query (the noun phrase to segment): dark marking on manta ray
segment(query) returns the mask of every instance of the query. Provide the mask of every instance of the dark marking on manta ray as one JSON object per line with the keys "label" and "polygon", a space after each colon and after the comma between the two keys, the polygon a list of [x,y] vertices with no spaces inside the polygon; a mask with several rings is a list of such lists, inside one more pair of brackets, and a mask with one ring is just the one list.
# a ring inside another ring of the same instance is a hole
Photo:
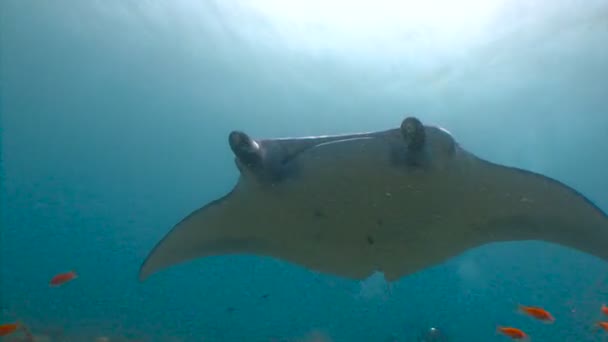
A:
{"label": "dark marking on manta ray", "polygon": [[369,234],[366,238],[367,241],[369,245],[373,245],[375,242],[374,238],[370,235]]}
{"label": "dark marking on manta ray", "polygon": [[[228,194],[205,205],[184,218],[154,247],[140,268],[140,281],[162,269],[193,259],[221,255],[245,254],[277,258],[319,272],[361,280],[380,270],[389,282],[441,263],[470,249],[494,242],[538,240],[569,247],[608,261],[608,215],[581,193],[559,181],[537,173],[484,160],[461,146],[449,132],[438,126],[424,125],[416,117],[407,117],[398,128],[372,132],[329,136],[271,139],[254,139],[243,132],[233,131],[228,140],[240,173],[235,186]],[[374,244],[369,253],[361,254],[361,245]]]}
{"label": "dark marking on manta ray", "polygon": [[315,209],[313,214],[315,218],[325,218],[327,217],[325,213],[321,210],[319,209]]}

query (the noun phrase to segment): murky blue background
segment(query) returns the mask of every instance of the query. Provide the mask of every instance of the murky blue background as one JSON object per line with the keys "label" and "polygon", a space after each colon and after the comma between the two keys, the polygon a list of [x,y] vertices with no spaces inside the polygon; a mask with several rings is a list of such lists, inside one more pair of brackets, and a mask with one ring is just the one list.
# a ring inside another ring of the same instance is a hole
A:
{"label": "murky blue background", "polygon": [[[38,333],[61,332],[72,341],[87,341],[96,336],[124,336],[152,341],[269,341],[273,338],[299,339],[316,330],[336,341],[413,341],[420,330],[434,324],[444,329],[454,341],[500,341],[495,325],[514,325],[526,330],[535,341],[600,341],[603,334],[591,332],[601,304],[608,301],[608,264],[590,256],[564,248],[537,242],[497,244],[482,247],[387,286],[379,276],[360,283],[317,273],[278,260],[248,256],[214,257],[176,266],[139,283],[136,271],[151,248],[184,215],[231,190],[238,174],[226,139],[230,130],[241,129],[258,138],[346,133],[396,128],[407,113],[447,128],[464,147],[491,161],[538,171],[573,186],[608,211],[608,1],[512,1],[348,2],[296,1],[95,0],[85,1],[3,0],[0,5],[0,66],[2,165],[0,259],[2,322],[20,318]],[[517,303],[546,306],[557,318],[555,325],[544,325],[515,313]],[[81,277],[62,288],[47,287],[54,273],[75,269]]]}

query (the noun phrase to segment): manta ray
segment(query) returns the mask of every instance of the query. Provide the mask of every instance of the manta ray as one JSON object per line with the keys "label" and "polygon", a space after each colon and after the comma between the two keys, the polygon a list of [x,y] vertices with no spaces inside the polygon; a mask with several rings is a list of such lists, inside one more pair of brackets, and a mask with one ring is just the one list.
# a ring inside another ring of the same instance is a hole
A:
{"label": "manta ray", "polygon": [[608,260],[608,216],[588,199],[572,188],[556,180],[534,172],[498,164],[479,158],[461,146],[448,131],[438,126],[425,125],[416,117],[406,117],[398,128],[367,133],[295,138],[255,139],[241,131],[230,132],[228,140],[240,175],[233,189],[226,195],[193,212],[176,225],[155,247],[141,266],[139,277],[142,281],[153,273],[173,265],[198,258],[231,254],[245,254],[272,257],[318,272],[353,279],[365,279],[375,272],[382,272],[387,281],[395,281],[407,275],[441,263],[470,249],[493,242],[539,240],[575,249]]}

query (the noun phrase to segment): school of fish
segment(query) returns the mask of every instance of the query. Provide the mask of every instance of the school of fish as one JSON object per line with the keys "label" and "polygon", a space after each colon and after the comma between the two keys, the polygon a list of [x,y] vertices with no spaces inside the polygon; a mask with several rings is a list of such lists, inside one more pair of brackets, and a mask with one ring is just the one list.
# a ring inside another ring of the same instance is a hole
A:
{"label": "school of fish", "polygon": [[[19,333],[23,334],[23,339],[13,341],[35,342],[34,337],[29,328],[19,321],[0,324],[0,338]],[[519,304],[518,307],[518,312],[543,323],[550,324],[555,322],[554,316],[544,308],[536,306],[527,306]],[[497,332],[502,335],[513,340],[530,341],[530,336],[524,331],[516,327],[498,325]],[[49,287],[59,287],[78,278],[78,274],[72,270],[64,273],[59,273],[52,277],[49,283]],[[608,305],[602,304],[600,311],[607,317],[607,321],[599,321],[594,325],[595,330],[603,330],[608,332]]]}

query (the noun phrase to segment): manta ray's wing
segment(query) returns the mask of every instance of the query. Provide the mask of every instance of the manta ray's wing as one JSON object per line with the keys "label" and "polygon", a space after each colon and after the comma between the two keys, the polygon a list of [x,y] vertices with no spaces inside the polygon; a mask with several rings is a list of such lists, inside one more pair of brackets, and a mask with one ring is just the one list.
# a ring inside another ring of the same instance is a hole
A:
{"label": "manta ray's wing", "polygon": [[239,199],[239,188],[237,185],[234,190],[225,196],[206,205],[190,214],[175,226],[152,250],[140,269],[139,278],[143,280],[156,271],[181,262],[218,253],[225,253],[235,250],[239,250],[248,245],[248,241],[236,238],[231,240],[229,236],[224,239],[217,238],[220,234],[228,232],[230,227],[247,224],[247,222],[241,221],[237,213],[247,209]]}
{"label": "manta ray's wing", "polygon": [[467,158],[463,157],[463,164],[468,163],[469,167],[466,171],[470,176],[468,181],[471,198],[476,200],[470,204],[478,207],[479,214],[474,216],[479,219],[470,225],[475,229],[476,236],[489,241],[541,240],[576,249],[603,259],[608,260],[608,216],[597,206],[576,190],[556,180],[537,173],[517,168],[498,165],[478,158],[467,153]]}
{"label": "manta ray's wing", "polygon": [[[392,238],[415,241],[408,250],[394,246],[400,253],[383,252],[380,258],[385,276],[389,281],[395,280],[418,269],[422,269],[457,255],[469,249],[493,242],[534,240],[554,243],[590,254],[608,261],[608,216],[582,194],[558,181],[542,175],[521,169],[494,164],[474,156],[462,148],[458,148],[449,167],[433,176],[430,183],[417,182],[412,189],[420,193],[416,200],[418,210],[429,210],[420,216],[408,211],[409,216],[414,216],[422,229],[415,234],[411,233],[394,234]],[[402,248],[408,244],[401,242]]]}

